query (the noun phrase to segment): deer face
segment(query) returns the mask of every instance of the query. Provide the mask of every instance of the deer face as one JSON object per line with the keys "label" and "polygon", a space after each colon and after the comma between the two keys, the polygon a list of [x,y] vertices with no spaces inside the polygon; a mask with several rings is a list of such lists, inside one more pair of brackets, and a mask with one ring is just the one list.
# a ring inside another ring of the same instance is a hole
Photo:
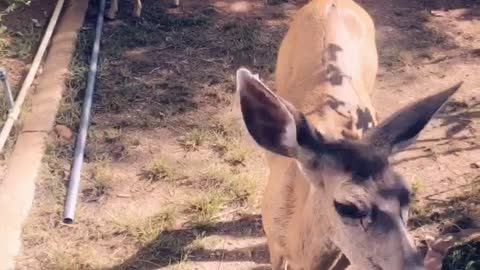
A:
{"label": "deer face", "polygon": [[401,177],[393,171],[388,164],[388,160],[369,145],[343,142],[338,144],[329,145],[333,154],[320,154],[315,156],[313,161],[299,162],[300,169],[311,184],[310,192],[306,207],[313,213],[322,213],[323,220],[315,222],[328,228],[316,228],[320,231],[327,232],[331,241],[343,252],[353,265],[359,269],[390,269],[394,270],[415,269],[423,269],[415,248],[410,240],[406,226],[410,193],[408,187]]}
{"label": "deer face", "polygon": [[426,98],[404,108],[377,126],[369,130],[360,141],[344,140],[331,141],[314,129],[302,113],[289,103],[268,89],[258,78],[245,69],[240,69],[237,73],[237,86],[243,118],[249,133],[260,146],[271,152],[294,159],[310,184],[311,188],[304,205],[305,213],[314,221],[313,226],[324,226],[318,229],[318,238],[324,238],[327,231],[330,239],[346,256],[354,267],[363,270],[386,270],[423,269],[423,265],[417,257],[415,249],[410,240],[406,226],[410,193],[402,178],[393,171],[388,161],[389,156],[411,144],[437,111],[460,86],[460,84],[438,94]]}

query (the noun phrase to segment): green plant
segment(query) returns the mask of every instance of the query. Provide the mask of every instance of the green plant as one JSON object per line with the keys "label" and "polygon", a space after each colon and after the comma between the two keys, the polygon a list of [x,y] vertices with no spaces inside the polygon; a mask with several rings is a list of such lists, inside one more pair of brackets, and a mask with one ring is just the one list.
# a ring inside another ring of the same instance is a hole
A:
{"label": "green plant", "polygon": [[142,174],[145,179],[149,181],[171,180],[174,175],[174,171],[173,169],[167,161],[163,159],[155,159],[145,168],[144,169]]}

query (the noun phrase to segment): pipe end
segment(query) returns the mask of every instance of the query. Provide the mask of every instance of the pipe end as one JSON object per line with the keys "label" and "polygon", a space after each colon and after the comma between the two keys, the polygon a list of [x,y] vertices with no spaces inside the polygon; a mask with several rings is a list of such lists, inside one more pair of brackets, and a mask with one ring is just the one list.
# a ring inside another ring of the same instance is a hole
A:
{"label": "pipe end", "polygon": [[63,221],[65,224],[72,224],[73,222],[73,218],[64,218]]}

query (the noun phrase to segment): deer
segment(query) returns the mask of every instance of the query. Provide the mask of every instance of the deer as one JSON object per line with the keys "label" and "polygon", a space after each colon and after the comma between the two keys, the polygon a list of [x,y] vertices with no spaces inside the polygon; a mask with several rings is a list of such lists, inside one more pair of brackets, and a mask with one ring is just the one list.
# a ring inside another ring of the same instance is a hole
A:
{"label": "deer", "polygon": [[312,0],[297,11],[279,48],[276,64],[274,90],[270,89],[259,77],[244,66],[236,70],[236,89],[242,121],[249,137],[264,150],[269,175],[262,202],[262,222],[267,241],[272,269],[309,270],[345,269],[370,270],[424,270],[424,263],[407,228],[411,190],[407,182],[390,164],[389,158],[413,144],[430,121],[464,82],[459,83],[409,104],[380,121],[372,102],[378,64],[374,22],[367,12],[352,0]]}
{"label": "deer", "polygon": [[[110,7],[107,13],[107,18],[112,20],[116,18],[116,14],[118,11],[118,1],[120,0],[112,0],[110,6]],[[134,3],[132,15],[137,18],[141,16],[142,6],[142,1],[140,0],[133,0]],[[180,0],[171,0],[172,2],[172,7],[178,7],[180,4]]]}

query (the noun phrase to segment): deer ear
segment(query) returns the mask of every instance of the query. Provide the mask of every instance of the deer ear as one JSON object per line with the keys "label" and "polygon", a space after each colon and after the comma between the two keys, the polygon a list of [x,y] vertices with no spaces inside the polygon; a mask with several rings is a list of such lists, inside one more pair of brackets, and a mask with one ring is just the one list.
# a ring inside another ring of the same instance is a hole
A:
{"label": "deer ear", "polygon": [[269,151],[285,156],[291,157],[295,157],[299,147],[297,140],[297,128],[296,119],[297,111],[293,106],[279,97],[260,81],[258,75],[253,75],[248,69],[242,68],[237,71],[236,78],[236,84],[237,90],[240,100],[240,104],[244,122],[249,133],[258,144]]}
{"label": "deer ear", "polygon": [[420,133],[439,110],[448,100],[461,86],[463,82],[461,82],[437,94],[432,95],[405,107],[388,118],[376,127],[368,131],[364,138],[368,143],[377,147],[384,151],[389,155],[399,151],[413,144]]}

